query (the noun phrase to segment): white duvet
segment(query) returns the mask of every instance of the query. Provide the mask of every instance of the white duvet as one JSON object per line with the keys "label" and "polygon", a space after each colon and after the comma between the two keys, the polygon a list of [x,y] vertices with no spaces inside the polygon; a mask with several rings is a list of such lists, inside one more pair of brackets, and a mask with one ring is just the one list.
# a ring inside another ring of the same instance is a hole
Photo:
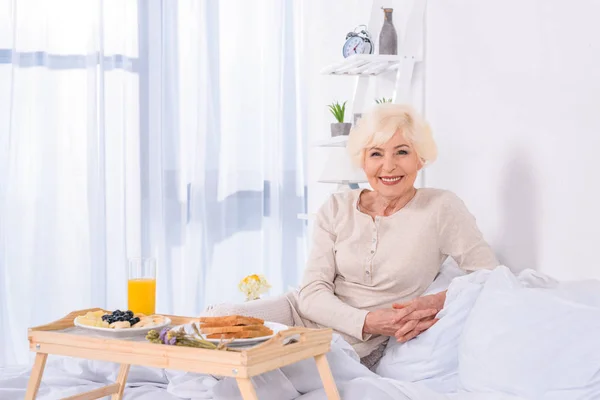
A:
{"label": "white duvet", "polygon": [[[567,400],[600,399],[600,282],[588,281],[561,283],[529,270],[515,276],[504,266],[491,271],[482,271],[454,278],[449,287],[445,306],[439,315],[440,321],[417,338],[402,345],[391,340],[375,374],[362,366],[352,348],[338,336],[334,336],[328,358],[337,384],[343,399],[369,400],[415,399],[436,400],[511,400],[524,399]],[[132,367],[124,399],[170,400],[175,399],[241,399],[234,380],[167,370]],[[115,381],[117,364],[50,356],[39,393],[38,399],[56,399],[99,387]],[[325,399],[314,361],[305,361],[253,378],[259,399],[278,400],[299,399],[306,400]],[[0,400],[23,400],[29,372],[27,368],[0,369]],[[444,288],[434,284],[430,293]]]}

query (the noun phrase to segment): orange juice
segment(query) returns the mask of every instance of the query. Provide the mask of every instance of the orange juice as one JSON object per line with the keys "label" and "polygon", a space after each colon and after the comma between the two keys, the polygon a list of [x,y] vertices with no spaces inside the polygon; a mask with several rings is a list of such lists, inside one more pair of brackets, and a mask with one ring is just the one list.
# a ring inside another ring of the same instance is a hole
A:
{"label": "orange juice", "polygon": [[156,281],[155,279],[145,278],[133,279],[128,280],[128,308],[134,313],[142,313],[146,315],[150,315],[155,314]]}

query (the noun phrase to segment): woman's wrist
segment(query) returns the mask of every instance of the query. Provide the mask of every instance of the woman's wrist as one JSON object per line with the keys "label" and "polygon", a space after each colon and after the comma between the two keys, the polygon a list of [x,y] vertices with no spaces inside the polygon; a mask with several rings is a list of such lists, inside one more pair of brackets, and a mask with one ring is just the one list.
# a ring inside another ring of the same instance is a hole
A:
{"label": "woman's wrist", "polygon": [[446,297],[446,292],[448,291],[444,291],[436,294],[437,300],[436,307],[438,311],[441,311],[443,308],[445,303]]}
{"label": "woman's wrist", "polygon": [[373,316],[373,312],[371,311],[366,314],[363,326],[363,334],[368,335],[368,334],[372,334],[371,329],[371,319]]}

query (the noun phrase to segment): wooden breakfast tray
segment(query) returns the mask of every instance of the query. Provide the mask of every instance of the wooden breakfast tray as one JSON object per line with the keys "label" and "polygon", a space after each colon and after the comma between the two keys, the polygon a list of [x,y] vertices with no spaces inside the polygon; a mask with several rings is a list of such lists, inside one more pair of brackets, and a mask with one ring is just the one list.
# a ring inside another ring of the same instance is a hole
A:
{"label": "wooden breakfast tray", "polygon": [[[243,400],[258,400],[257,394],[249,378],[308,358],[314,357],[328,399],[340,399],[326,356],[330,348],[332,329],[292,328],[279,332],[272,338],[249,349],[215,350],[155,344],[138,337],[124,339],[95,336],[88,331],[74,326],[74,318],[90,311],[102,310],[95,308],[72,312],[58,321],[29,329],[28,335],[30,350],[37,353],[28,384],[25,399],[32,400],[36,397],[41,381],[48,354],[66,356],[120,363],[117,381],[113,384],[63,399],[64,400],[90,400],[112,395],[111,400],[122,399],[130,365],[141,365],[151,367],[173,369],[236,378]],[[174,325],[186,324],[198,320],[191,317],[172,316],[168,315]]]}

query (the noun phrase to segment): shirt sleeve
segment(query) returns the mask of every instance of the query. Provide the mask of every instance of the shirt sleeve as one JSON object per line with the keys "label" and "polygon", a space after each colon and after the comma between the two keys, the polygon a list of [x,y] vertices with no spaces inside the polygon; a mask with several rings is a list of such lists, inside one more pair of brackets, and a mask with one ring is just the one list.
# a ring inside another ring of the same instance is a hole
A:
{"label": "shirt sleeve", "polygon": [[475,217],[470,213],[462,200],[457,196],[451,192],[447,192],[440,207],[437,221],[440,243],[440,249],[442,253],[453,258],[457,263],[461,269],[470,272],[482,269],[492,269],[498,266],[499,263],[490,245],[484,240],[483,236],[476,223]]}
{"label": "shirt sleeve", "polygon": [[321,207],[315,218],[312,248],[308,260],[299,294],[299,310],[302,316],[323,326],[328,326],[339,332],[346,334],[359,340],[367,341],[372,335],[364,335],[363,330],[365,319],[369,311],[355,308],[345,303],[334,294],[334,282],[336,275],[335,248],[335,241],[336,237],[333,230],[333,200],[331,199]]}

